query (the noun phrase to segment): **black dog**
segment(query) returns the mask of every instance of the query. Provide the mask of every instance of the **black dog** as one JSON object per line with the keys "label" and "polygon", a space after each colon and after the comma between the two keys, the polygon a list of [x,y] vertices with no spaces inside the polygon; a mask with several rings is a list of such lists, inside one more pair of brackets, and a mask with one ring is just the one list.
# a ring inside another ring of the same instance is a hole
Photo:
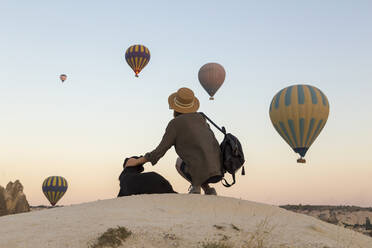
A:
{"label": "black dog", "polygon": [[[153,172],[142,173],[144,170],[143,164],[136,166],[130,167],[126,167],[126,164],[129,159],[130,158],[126,158],[123,165],[124,170],[119,177],[120,185],[120,191],[117,197],[125,196],[141,194],[152,194],[173,193],[177,193],[173,189],[170,183],[163,177],[157,173]],[[140,158],[135,156],[131,158]]]}

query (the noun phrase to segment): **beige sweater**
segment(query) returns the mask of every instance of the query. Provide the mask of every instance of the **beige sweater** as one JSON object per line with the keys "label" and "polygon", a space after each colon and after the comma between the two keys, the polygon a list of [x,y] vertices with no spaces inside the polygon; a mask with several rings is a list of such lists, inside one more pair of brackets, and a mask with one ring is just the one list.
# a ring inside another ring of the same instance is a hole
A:
{"label": "beige sweater", "polygon": [[153,164],[154,166],[162,156],[163,157],[167,150],[171,148],[174,144],[177,155],[186,163],[187,171],[191,176],[193,185],[198,186],[207,181],[210,177],[222,175],[221,168],[221,155],[219,145],[212,131],[204,118],[199,113],[192,113],[188,114],[183,114],[176,117],[169,122],[162,140],[155,150],[145,154],[145,158]]}

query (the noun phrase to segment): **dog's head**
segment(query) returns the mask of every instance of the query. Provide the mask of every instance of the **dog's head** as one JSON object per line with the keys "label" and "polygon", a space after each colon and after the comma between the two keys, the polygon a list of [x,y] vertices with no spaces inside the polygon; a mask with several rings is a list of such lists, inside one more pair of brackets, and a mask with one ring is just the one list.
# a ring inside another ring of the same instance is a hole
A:
{"label": "dog's head", "polygon": [[138,159],[139,158],[143,156],[137,157],[139,156],[131,156],[133,157],[126,158],[124,161],[123,166],[124,170],[123,173],[136,173],[138,174],[144,171],[144,169],[143,164],[142,164],[135,166],[127,167],[126,164],[129,159],[132,158]]}

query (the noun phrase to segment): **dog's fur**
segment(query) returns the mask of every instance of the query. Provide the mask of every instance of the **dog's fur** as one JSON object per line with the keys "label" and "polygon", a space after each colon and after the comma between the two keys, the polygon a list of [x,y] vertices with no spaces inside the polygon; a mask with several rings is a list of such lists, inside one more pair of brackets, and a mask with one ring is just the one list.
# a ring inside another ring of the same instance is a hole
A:
{"label": "dog's fur", "polygon": [[[142,173],[144,170],[143,164],[136,166],[130,167],[126,167],[126,164],[129,159],[130,158],[126,158],[123,165],[124,170],[119,177],[120,185],[120,191],[117,197],[125,196],[141,194],[152,194],[173,193],[177,193],[173,189],[170,183],[163,177],[157,173],[153,172]],[[135,156],[133,158],[140,158]]]}

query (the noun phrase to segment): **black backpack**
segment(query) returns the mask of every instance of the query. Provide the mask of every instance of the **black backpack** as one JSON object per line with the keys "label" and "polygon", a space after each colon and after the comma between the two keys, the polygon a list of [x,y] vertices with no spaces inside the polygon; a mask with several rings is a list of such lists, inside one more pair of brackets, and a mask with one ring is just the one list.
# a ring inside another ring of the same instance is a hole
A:
{"label": "black backpack", "polygon": [[242,175],[245,175],[245,172],[243,164],[245,163],[244,155],[241,144],[237,137],[236,137],[230,133],[226,133],[226,131],[224,127],[221,128],[215,124],[212,120],[207,117],[204,113],[200,112],[200,114],[204,117],[220,131],[224,134],[224,138],[220,145],[221,153],[222,159],[221,157],[223,173],[229,172],[232,175],[233,181],[230,185],[224,177],[222,183],[226,187],[230,187],[235,184],[235,174],[242,166]]}

